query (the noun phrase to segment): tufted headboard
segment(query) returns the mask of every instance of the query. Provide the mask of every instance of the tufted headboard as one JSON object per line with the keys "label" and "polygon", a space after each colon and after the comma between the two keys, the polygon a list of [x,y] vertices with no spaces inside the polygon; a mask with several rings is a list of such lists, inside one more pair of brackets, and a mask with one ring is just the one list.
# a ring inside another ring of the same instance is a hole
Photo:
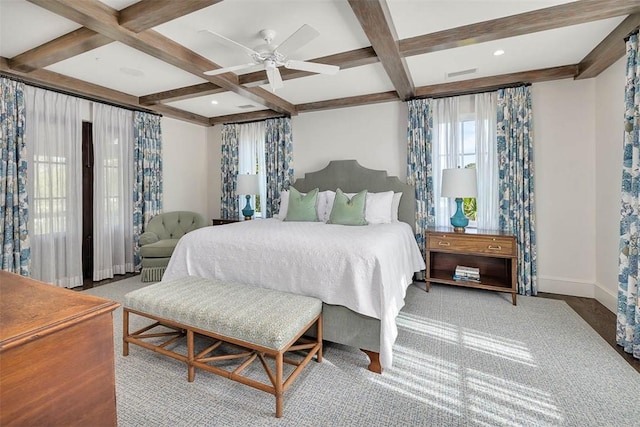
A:
{"label": "tufted headboard", "polygon": [[302,178],[297,179],[293,185],[298,190],[304,192],[310,191],[317,187],[320,191],[341,189],[345,192],[358,192],[365,189],[371,192],[393,191],[403,193],[400,203],[398,214],[399,220],[408,223],[415,230],[415,191],[413,187],[400,181],[397,177],[387,175],[386,171],[373,170],[363,167],[355,160],[336,160],[330,162],[324,169],[308,173]]}

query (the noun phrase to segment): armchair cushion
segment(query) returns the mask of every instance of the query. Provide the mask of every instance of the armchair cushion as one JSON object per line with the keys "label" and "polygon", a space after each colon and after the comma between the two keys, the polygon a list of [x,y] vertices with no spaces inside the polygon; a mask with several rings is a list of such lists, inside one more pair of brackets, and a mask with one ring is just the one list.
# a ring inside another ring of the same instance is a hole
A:
{"label": "armchair cushion", "polygon": [[160,240],[154,243],[147,244],[141,247],[140,251],[143,258],[167,258],[171,256],[174,249],[179,239],[163,239],[165,240]]}
{"label": "armchair cushion", "polygon": [[141,234],[139,239],[139,243],[141,247],[145,245],[147,245],[155,243],[159,241],[159,239],[158,235],[152,232],[147,231]]}

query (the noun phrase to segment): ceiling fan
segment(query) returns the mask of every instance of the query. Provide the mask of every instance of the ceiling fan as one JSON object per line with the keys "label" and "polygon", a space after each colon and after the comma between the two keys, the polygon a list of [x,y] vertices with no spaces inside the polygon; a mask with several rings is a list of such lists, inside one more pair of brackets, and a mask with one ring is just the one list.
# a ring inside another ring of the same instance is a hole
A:
{"label": "ceiling fan", "polygon": [[259,31],[260,36],[265,42],[254,49],[250,48],[214,32],[209,30],[200,30],[213,36],[222,43],[235,49],[241,49],[252,58],[252,62],[235,66],[225,67],[205,72],[206,75],[215,75],[229,72],[249,69],[253,71],[265,70],[272,90],[273,91],[283,87],[283,81],[278,67],[282,66],[286,68],[316,73],[334,75],[340,70],[338,66],[288,59],[289,55],[319,36],[319,32],[305,23],[294,33],[279,45],[271,44],[277,33],[273,30],[267,29]]}

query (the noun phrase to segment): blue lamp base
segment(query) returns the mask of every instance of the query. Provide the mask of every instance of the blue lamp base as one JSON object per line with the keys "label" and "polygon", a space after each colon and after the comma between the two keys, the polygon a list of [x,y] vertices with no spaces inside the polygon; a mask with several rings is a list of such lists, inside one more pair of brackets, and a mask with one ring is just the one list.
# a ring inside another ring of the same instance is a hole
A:
{"label": "blue lamp base", "polygon": [[250,204],[250,200],[251,196],[250,195],[246,195],[246,204],[244,208],[242,210],[242,214],[244,215],[244,219],[247,220],[251,220],[254,214],[254,210],[252,208]]}
{"label": "blue lamp base", "polygon": [[455,200],[457,207],[455,214],[450,218],[451,225],[453,226],[455,232],[464,232],[466,227],[469,222],[468,218],[464,215],[462,207],[463,199],[461,198],[456,198]]}

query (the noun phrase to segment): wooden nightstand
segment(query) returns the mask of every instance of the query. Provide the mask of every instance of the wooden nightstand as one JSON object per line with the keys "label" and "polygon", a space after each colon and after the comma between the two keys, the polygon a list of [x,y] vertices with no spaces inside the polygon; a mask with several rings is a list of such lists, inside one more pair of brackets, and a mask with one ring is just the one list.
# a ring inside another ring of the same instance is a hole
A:
{"label": "wooden nightstand", "polygon": [[[426,231],[426,290],[429,291],[431,283],[437,283],[511,293],[513,305],[516,305],[517,285],[517,248],[515,236],[509,234],[496,231],[469,230],[463,233],[459,233],[447,228],[431,228]],[[454,280],[453,276],[457,265],[478,268],[480,272],[480,282]]]}
{"label": "wooden nightstand", "polygon": [[212,219],[212,226],[222,225],[227,224],[239,222],[239,220],[235,219]]}

